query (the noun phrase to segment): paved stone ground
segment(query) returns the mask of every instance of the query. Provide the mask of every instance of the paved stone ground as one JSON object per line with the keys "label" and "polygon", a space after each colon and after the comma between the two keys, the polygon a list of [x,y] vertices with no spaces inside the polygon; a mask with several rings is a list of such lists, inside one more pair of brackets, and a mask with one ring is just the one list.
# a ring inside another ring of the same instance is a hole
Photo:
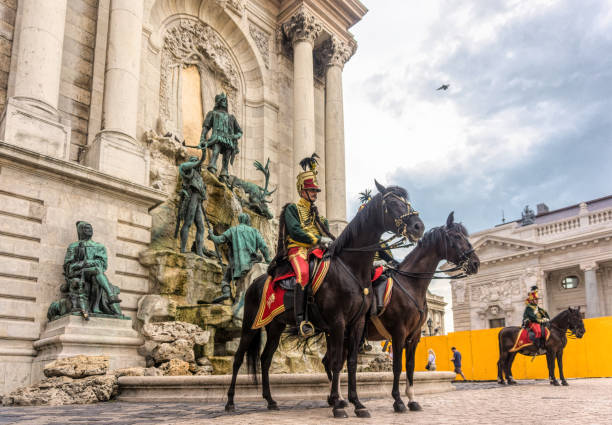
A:
{"label": "paved stone ground", "polygon": [[[67,424],[111,424],[115,425],[142,424],[176,424],[185,425],[208,424],[251,424],[255,425],[356,423],[363,424],[483,424],[541,423],[562,424],[612,424],[612,378],[570,380],[570,387],[552,387],[545,381],[520,381],[519,386],[501,387],[494,382],[457,382],[457,391],[421,396],[417,398],[425,410],[400,415],[393,413],[391,398],[387,399],[364,400],[372,415],[372,419],[359,419],[354,416],[351,408],[346,409],[350,416],[348,420],[333,420],[331,410],[322,402],[280,402],[281,411],[267,412],[264,402],[237,404],[239,410],[236,414],[226,415],[221,404],[171,403],[126,403],[114,402],[95,405],[50,407],[30,407],[0,408],[0,424],[29,424],[34,425]],[[529,420],[524,414],[529,411]]]}

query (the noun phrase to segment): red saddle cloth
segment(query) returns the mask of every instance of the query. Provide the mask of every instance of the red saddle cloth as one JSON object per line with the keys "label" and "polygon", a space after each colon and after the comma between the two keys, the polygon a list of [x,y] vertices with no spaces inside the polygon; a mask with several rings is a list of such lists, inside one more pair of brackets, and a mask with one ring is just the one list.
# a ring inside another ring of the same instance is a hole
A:
{"label": "red saddle cloth", "polygon": [[[288,278],[295,277],[295,273],[291,271],[285,274],[277,276],[268,276],[264,285],[260,304],[257,315],[251,329],[258,329],[268,324],[278,315],[286,310],[284,303],[284,297],[286,290],[276,283]],[[324,279],[329,269],[330,258],[323,260],[324,251],[320,249],[314,249],[310,255],[322,260],[317,263],[311,282],[313,294],[316,294]]]}
{"label": "red saddle cloth", "polygon": [[[520,332],[519,332],[515,341],[514,345],[510,351],[510,352],[514,352],[531,345],[534,345],[529,336],[528,332],[529,330],[525,328],[521,328]],[[540,326],[536,323],[538,332],[534,326],[533,328],[537,338],[541,337]],[[548,328],[545,328],[546,336],[546,340],[549,340],[550,332]]]}

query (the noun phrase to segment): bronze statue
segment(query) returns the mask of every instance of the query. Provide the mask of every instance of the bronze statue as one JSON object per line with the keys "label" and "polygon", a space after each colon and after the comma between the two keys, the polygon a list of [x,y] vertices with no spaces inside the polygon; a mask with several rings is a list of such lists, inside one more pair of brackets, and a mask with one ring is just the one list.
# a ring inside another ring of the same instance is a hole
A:
{"label": "bronze statue", "polygon": [[90,314],[96,314],[109,315],[117,317],[123,317],[119,304],[121,301],[118,297],[120,291],[118,287],[111,284],[104,273],[107,269],[108,265],[107,251],[104,245],[92,240],[93,230],[92,225],[84,221],[77,221],[78,242],[71,243],[67,250],[64,262],[64,270],[65,282],[60,288],[62,299],[51,304],[47,315],[49,320],[53,320],[63,315],[78,312],[88,320]]}
{"label": "bronze statue", "polygon": [[268,157],[265,167],[258,161],[254,161],[255,168],[263,173],[265,178],[264,188],[254,183],[242,180],[235,176],[229,177],[229,182],[232,187],[239,187],[243,189],[248,198],[249,199],[241,199],[242,204],[256,213],[268,219],[272,219],[274,217],[267,204],[273,202],[268,198],[277,190],[268,191],[270,172],[269,168],[270,160]]}
{"label": "bronze statue", "polygon": [[[229,257],[230,263],[226,269],[223,277],[222,286],[222,295],[214,300],[213,303],[220,303],[231,297],[231,289],[230,284],[232,280],[239,279],[247,274],[251,269],[254,263],[264,261],[269,264],[270,259],[267,245],[258,230],[250,226],[250,217],[244,213],[240,213],[238,217],[239,224],[230,228],[221,235],[215,236],[211,228],[208,237],[216,244],[229,244],[230,248],[230,253]],[[259,250],[263,256],[259,254]]]}
{"label": "bronze statue", "polygon": [[[220,153],[222,156],[222,168],[219,177],[220,181],[227,181],[229,174],[228,168],[230,164],[233,164],[235,156],[239,153],[238,141],[242,136],[242,131],[234,115],[228,113],[228,103],[226,94],[222,93],[215,96],[215,105],[213,110],[208,112],[204,121],[200,141],[200,146],[204,151],[207,147],[212,151],[210,160],[208,164],[208,170],[215,175],[217,171],[217,160]],[[206,136],[212,128],[211,136],[207,140]]]}
{"label": "bronze statue", "polygon": [[[204,226],[202,202],[207,199],[206,192],[206,188],[201,173],[201,165],[205,158],[206,149],[202,149],[202,154],[201,158],[194,156],[190,157],[188,161],[179,165],[179,174],[181,178],[181,188],[175,233],[176,238],[180,229],[180,249],[182,253],[187,253],[187,241],[191,225],[195,222],[196,228],[196,237],[191,250],[200,256],[204,256],[203,240],[205,228]],[[180,226],[181,220],[183,224],[181,228]]]}

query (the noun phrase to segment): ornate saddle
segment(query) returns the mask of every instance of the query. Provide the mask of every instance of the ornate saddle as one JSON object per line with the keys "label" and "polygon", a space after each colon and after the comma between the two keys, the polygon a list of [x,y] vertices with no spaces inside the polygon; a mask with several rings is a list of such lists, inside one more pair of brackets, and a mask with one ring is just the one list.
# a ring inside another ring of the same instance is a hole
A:
{"label": "ornate saddle", "polygon": [[[294,306],[293,302],[295,286],[297,283],[295,274],[291,266],[288,261],[281,261],[275,268],[272,276],[269,275],[264,285],[260,306],[252,328],[256,329],[266,325],[275,317],[285,311],[293,310]],[[317,248],[309,252],[309,283],[306,288],[308,302],[308,306],[315,306],[313,298],[323,281],[329,269],[330,259],[325,257],[322,249]],[[309,311],[316,317],[318,313],[312,311],[312,307],[309,307]]]}

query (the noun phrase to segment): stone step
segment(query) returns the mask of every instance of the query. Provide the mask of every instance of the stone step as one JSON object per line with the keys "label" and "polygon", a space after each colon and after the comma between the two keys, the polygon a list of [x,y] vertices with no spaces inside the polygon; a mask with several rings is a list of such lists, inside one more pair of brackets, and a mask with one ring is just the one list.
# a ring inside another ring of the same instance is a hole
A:
{"label": "stone step", "polygon": [[[227,401],[226,395],[231,379],[231,375],[213,375],[209,376],[165,376],[161,377],[139,376],[119,377],[119,401],[134,402],[208,402],[219,403]],[[272,395],[277,400],[324,400],[329,394],[329,383],[325,374],[270,374],[270,380]],[[358,392],[362,398],[383,398],[391,396],[393,372],[363,372],[357,374]],[[455,377],[455,373],[451,372],[435,371],[437,372],[414,372],[414,388],[416,394],[426,394],[450,391],[455,389],[451,382]],[[236,403],[262,400],[261,385],[255,385],[248,375],[238,375],[235,399]],[[342,394],[347,395],[347,376],[343,373],[341,377]],[[405,384],[405,375],[403,372],[400,382],[403,391]]]}

